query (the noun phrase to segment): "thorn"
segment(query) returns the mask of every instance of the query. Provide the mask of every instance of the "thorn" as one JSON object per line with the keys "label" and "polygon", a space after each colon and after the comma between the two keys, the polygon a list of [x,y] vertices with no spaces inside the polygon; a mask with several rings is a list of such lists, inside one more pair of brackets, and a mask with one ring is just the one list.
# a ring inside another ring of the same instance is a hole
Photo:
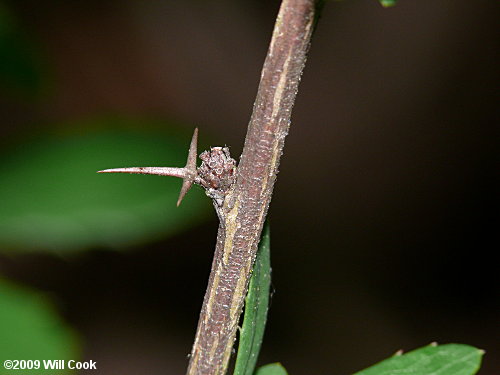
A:
{"label": "thorn", "polygon": [[198,128],[195,128],[194,131],[191,141],[188,155],[187,162],[185,168],[193,172],[194,173],[196,173],[197,148],[198,138]]}
{"label": "thorn", "polygon": [[157,175],[166,176],[170,176],[182,178],[186,178],[186,173],[184,168],[165,167],[130,167],[128,168],[124,168],[108,169],[99,171],[96,173],[119,173],[142,174]]}
{"label": "thorn", "polygon": [[198,128],[195,128],[191,141],[186,164],[184,168],[166,167],[138,167],[120,168],[101,170],[96,173],[120,173],[143,174],[178,177],[183,179],[183,183],[181,189],[177,203],[178,207],[182,200],[191,187],[194,182],[201,183],[202,181],[198,175],[196,163],[197,159]]}
{"label": "thorn", "polygon": [[191,187],[197,176],[196,162],[197,156],[198,129],[199,128],[195,128],[191,141],[189,150],[186,164],[184,168],[183,168],[187,176],[183,178],[183,182],[177,203],[178,208],[184,197]]}

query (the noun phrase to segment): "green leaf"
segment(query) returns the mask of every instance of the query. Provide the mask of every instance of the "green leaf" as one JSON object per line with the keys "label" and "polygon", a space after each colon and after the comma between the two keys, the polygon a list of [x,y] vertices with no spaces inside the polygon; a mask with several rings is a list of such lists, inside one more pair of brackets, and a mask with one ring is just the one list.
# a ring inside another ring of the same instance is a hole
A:
{"label": "green leaf", "polygon": [[384,7],[391,7],[395,5],[396,5],[397,1],[398,0],[379,0],[380,4]]}
{"label": "green leaf", "polygon": [[93,247],[122,247],[170,235],[205,219],[211,212],[211,203],[200,188],[194,188],[188,194],[180,207],[175,207],[182,180],[172,177],[120,174],[96,174],[98,170],[117,167],[142,166],[184,166],[190,141],[190,133],[153,132],[126,130],[122,127],[119,131],[90,132],[83,135],[45,136],[17,145],[0,157],[0,173],[2,180],[0,187],[1,206],[0,215],[0,247],[4,250],[46,250],[59,251],[78,250]]}
{"label": "green leaf", "polygon": [[271,276],[270,259],[270,233],[269,226],[266,222],[261,238],[253,269],[245,302],[245,309],[234,373],[236,375],[253,375],[263,338],[267,316]]}
{"label": "green leaf", "polygon": [[80,360],[80,351],[77,337],[75,333],[61,321],[51,304],[41,294],[26,290],[0,279],[0,374],[11,374],[19,372],[24,374],[56,373],[60,374],[64,372],[43,371],[43,362],[38,370],[26,370],[18,371],[4,369],[4,360],[51,360],[55,359],[66,360]]}
{"label": "green leaf", "polygon": [[285,368],[279,363],[273,363],[260,367],[255,373],[255,375],[287,375],[287,372]]}
{"label": "green leaf", "polygon": [[407,353],[403,355],[396,355],[362,371],[354,375],[399,375],[404,373],[406,375],[471,375],[476,373],[479,369],[484,352],[471,346],[460,344],[447,344],[443,345],[430,345]]}

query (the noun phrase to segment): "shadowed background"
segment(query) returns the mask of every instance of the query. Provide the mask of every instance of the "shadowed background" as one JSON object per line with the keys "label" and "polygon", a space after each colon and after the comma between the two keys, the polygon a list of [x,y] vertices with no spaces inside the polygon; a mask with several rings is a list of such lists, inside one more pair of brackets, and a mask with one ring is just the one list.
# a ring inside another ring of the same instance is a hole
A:
{"label": "shadowed background", "polygon": [[[498,352],[498,265],[491,260],[498,241],[494,236],[495,188],[492,170],[495,157],[495,89],[499,85],[495,36],[498,5],[494,1],[468,0],[402,1],[395,8],[383,9],[375,0],[328,2],[315,35],[292,119],[271,207],[271,252],[275,287],[260,363],[281,361],[291,374],[350,374],[403,349],[406,351],[436,340],[438,343],[463,342],[486,350],[482,375],[493,374],[500,369]],[[81,358],[98,361],[98,374],[183,374],[208,278],[216,235],[216,215],[200,189],[193,189],[179,208],[174,207],[180,182],[176,179],[136,176],[96,176],[82,166],[73,173],[84,181],[96,181],[84,193],[74,193],[82,183],[46,177],[45,168],[57,171],[59,160],[94,160],[97,169],[140,165],[144,161],[156,166],[183,166],[192,128],[199,126],[201,148],[229,144],[233,157],[239,157],[279,1],[6,1],[0,3],[18,39],[0,45],[1,185],[20,176],[9,177],[21,164],[27,173],[39,161],[36,180],[47,178],[43,186],[59,185],[52,199],[65,202],[65,210],[57,212],[63,223],[66,211],[81,220],[84,210],[94,224],[91,231],[67,231],[57,237],[62,224],[53,224],[51,238],[43,242],[43,226],[30,232],[20,230],[33,224],[19,220],[19,238],[7,229],[16,208],[16,194],[32,195],[38,209],[40,188],[25,182],[0,191],[0,274],[3,278],[46,294],[78,338]],[[33,149],[54,150],[63,142],[88,142],[97,150],[109,150],[110,160],[91,152],[87,143],[71,144],[43,164]],[[110,177],[109,197],[97,196]],[[111,198],[115,216],[105,214]],[[30,216],[35,203],[22,208]]]}

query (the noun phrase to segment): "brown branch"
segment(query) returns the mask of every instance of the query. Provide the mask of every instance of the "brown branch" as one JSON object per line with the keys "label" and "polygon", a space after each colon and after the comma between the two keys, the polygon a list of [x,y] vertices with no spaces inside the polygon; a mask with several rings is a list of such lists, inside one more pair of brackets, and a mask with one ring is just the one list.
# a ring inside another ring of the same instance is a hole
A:
{"label": "brown branch", "polygon": [[219,227],[215,253],[207,290],[205,296],[187,373],[191,375],[226,374],[247,287],[261,232],[271,198],[285,139],[289,128],[291,113],[303,69],[316,15],[315,0],[283,0],[276,22],[271,42],[261,75],[261,79],[240,162],[236,182],[226,196],[221,211],[221,223]]}

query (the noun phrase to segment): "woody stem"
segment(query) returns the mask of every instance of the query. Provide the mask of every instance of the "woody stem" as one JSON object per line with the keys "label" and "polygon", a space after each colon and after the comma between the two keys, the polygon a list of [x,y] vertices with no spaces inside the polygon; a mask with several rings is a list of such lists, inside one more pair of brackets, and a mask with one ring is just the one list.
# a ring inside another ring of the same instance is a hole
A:
{"label": "woody stem", "polygon": [[222,210],[222,222],[219,227],[215,253],[208,285],[199,319],[198,327],[188,369],[188,375],[216,374],[222,375],[226,373],[233,345],[250,275],[261,233],[271,198],[285,139],[288,132],[292,108],[295,100],[301,75],[303,70],[317,12],[315,0],[283,0],[276,22],[271,41],[262,72],[258,91],[249,125],[241,158],[236,182],[226,196]]}

